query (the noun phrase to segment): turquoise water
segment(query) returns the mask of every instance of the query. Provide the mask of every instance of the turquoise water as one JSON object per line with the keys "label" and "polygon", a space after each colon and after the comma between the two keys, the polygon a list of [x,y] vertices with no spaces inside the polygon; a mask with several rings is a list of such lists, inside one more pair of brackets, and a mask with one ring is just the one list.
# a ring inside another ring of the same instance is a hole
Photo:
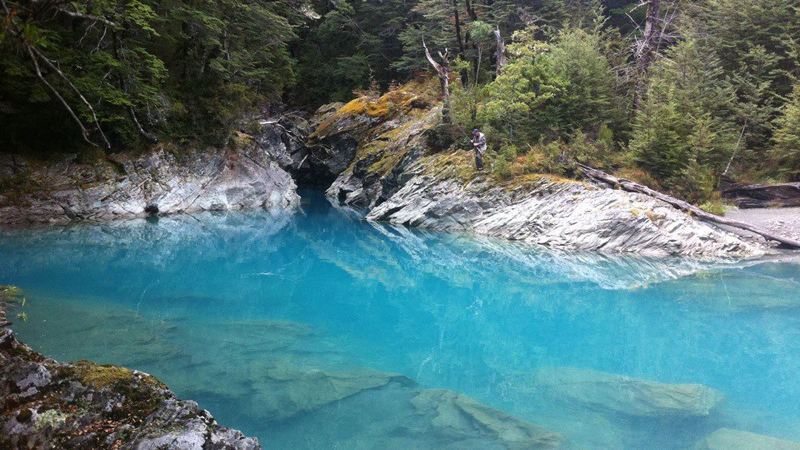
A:
{"label": "turquoise water", "polygon": [[[719,265],[682,260],[658,260],[539,250],[486,238],[425,232],[363,222],[356,211],[336,209],[313,195],[295,214],[265,211],[200,215],[0,232],[0,284],[16,284],[27,291],[26,322],[16,321],[17,335],[35,349],[60,360],[84,359],[133,367],[157,376],[182,397],[196,400],[222,423],[258,437],[268,449],[516,449],[556,447],[590,449],[686,449],[722,426],[800,442],[800,265],[793,261]],[[714,403],[685,384],[701,384],[726,398]],[[663,406],[686,392],[688,396],[679,406]]]}

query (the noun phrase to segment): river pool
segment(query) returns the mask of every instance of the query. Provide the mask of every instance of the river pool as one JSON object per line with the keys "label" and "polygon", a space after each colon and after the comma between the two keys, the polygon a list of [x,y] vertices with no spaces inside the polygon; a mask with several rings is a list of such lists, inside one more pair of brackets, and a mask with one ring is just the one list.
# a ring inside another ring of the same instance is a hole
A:
{"label": "river pool", "polygon": [[82,359],[127,366],[151,373],[169,385],[181,397],[195,400],[222,424],[259,438],[266,449],[492,449],[565,448],[594,449],[687,449],[720,428],[742,430],[800,442],[800,264],[788,258],[758,263],[709,264],[700,262],[547,251],[488,238],[421,231],[364,222],[356,211],[334,208],[323,199],[311,195],[296,212],[256,211],[174,216],[157,219],[0,231],[0,284],[15,284],[26,290],[26,307],[11,310],[11,317],[24,310],[28,321],[16,320],[17,336],[36,350],[62,361]]}

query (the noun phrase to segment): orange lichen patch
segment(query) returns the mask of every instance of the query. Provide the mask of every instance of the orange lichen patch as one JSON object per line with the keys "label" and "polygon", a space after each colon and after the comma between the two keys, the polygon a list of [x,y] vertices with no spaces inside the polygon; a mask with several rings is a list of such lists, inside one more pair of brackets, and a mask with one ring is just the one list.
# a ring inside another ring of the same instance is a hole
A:
{"label": "orange lichen patch", "polygon": [[367,106],[369,102],[369,97],[359,97],[349,102],[336,111],[335,115],[356,115],[364,113],[367,109]]}

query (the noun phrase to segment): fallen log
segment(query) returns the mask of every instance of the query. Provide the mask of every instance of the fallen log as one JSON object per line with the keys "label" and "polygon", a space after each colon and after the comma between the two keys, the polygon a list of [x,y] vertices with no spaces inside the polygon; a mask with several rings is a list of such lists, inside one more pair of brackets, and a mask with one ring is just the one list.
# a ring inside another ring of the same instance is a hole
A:
{"label": "fallen log", "polygon": [[726,198],[734,201],[737,206],[741,208],[795,207],[800,207],[800,182],[793,183],[765,184],[734,184],[722,189],[722,195]]}
{"label": "fallen log", "polygon": [[800,249],[800,241],[780,236],[768,231],[747,223],[710,214],[691,204],[629,180],[618,178],[599,170],[577,162],[584,175],[589,179],[607,184],[631,192],[643,194],[665,202],[678,209],[694,216],[700,220],[745,230],[760,235],[769,240],[775,241],[786,247],[794,249]]}

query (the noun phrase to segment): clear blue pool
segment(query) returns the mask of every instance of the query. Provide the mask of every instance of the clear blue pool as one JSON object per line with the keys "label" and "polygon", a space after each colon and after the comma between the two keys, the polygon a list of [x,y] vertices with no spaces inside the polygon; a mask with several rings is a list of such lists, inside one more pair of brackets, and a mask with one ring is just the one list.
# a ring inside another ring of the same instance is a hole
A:
{"label": "clear blue pool", "polygon": [[[0,284],[16,284],[27,291],[26,322],[15,323],[18,336],[37,350],[60,360],[86,359],[136,368],[157,376],[182,397],[196,400],[222,423],[258,437],[267,449],[518,449],[555,447],[550,431],[563,448],[608,449],[685,449],[719,428],[733,428],[800,442],[800,265],[791,261],[725,265],[543,251],[491,239],[411,230],[363,222],[356,212],[334,208],[313,196],[294,214],[265,211],[200,215],[0,232]],[[710,406],[708,400],[687,383],[726,397]],[[684,400],[676,407],[664,407],[675,395]]]}

